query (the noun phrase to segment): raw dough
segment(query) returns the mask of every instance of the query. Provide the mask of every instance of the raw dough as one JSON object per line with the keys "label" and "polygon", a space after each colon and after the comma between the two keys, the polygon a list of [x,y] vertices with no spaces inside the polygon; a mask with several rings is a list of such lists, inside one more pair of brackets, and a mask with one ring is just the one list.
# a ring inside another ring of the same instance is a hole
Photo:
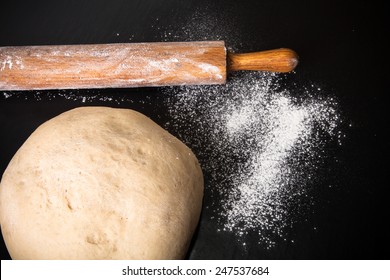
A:
{"label": "raw dough", "polygon": [[116,109],[104,107],[81,107],[64,113],[44,123],[32,134],[14,156],[3,175],[0,188],[0,219],[3,236],[12,259],[176,259],[184,257],[199,219],[203,195],[203,175],[197,159],[188,147],[144,115],[129,109]]}

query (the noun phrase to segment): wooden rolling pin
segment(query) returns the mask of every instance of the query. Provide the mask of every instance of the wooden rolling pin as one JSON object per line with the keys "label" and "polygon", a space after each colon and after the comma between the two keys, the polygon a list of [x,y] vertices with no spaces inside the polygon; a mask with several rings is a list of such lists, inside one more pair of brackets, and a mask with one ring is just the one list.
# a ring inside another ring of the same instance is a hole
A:
{"label": "wooden rolling pin", "polygon": [[226,82],[226,76],[228,72],[242,70],[257,70],[281,72],[287,72],[293,70],[299,61],[295,52],[289,49],[279,49],[267,51],[242,54],[235,54],[227,52],[223,41],[205,41],[201,42],[128,43],[117,44],[29,46],[17,47],[0,47],[0,90],[27,90],[89,88],[108,88],[133,87],[183,85],[208,84],[222,84]]}

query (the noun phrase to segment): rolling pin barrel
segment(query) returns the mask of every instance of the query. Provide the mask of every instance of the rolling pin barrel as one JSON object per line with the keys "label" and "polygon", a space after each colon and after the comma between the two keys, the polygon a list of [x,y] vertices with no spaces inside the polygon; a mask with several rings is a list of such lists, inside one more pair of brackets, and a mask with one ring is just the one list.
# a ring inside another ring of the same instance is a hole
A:
{"label": "rolling pin barrel", "polygon": [[27,90],[89,88],[115,88],[207,84],[222,84],[226,82],[227,71],[252,70],[259,70],[283,72],[290,71],[295,67],[298,60],[296,54],[291,50],[283,49],[247,54],[227,54],[225,46],[223,41],[207,41],[203,42],[141,43],[74,45],[30,46],[16,47],[0,47],[0,90]]}

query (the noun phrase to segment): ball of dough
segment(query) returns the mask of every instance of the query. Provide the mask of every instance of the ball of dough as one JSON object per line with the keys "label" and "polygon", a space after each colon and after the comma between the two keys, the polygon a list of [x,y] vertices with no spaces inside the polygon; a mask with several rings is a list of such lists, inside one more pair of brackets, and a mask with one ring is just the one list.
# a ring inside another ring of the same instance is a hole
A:
{"label": "ball of dough", "polygon": [[199,219],[203,195],[203,175],[197,159],[188,147],[144,115],[129,109],[116,109],[104,107],[81,107],[64,113],[44,123],[31,135],[14,156],[3,175],[0,188],[0,219],[3,236],[12,259],[176,259],[184,257]]}

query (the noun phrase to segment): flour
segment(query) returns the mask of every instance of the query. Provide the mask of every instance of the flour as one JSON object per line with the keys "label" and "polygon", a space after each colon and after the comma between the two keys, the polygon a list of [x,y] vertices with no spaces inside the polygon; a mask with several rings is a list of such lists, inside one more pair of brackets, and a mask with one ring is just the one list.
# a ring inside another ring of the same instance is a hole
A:
{"label": "flour", "polygon": [[[335,142],[340,145],[345,137],[341,129],[342,120],[337,100],[314,83],[308,85],[287,83],[283,84],[284,75],[255,72],[242,72],[230,75],[227,84],[218,86],[200,86],[169,88],[165,90],[167,96],[164,101],[172,119],[165,126],[195,150],[203,168],[207,182],[204,211],[218,231],[234,234],[244,247],[248,240],[258,240],[259,245],[264,248],[271,248],[281,240],[288,242],[294,242],[286,233],[296,220],[306,220],[314,197],[310,197],[309,189],[314,188],[318,170],[322,168],[329,144]],[[193,41],[200,40],[224,40],[229,51],[237,52],[255,47],[250,45],[252,35],[244,32],[236,27],[234,10],[221,12],[211,4],[195,11],[183,26],[167,29],[161,39],[166,41],[179,40]]]}
{"label": "flour", "polygon": [[[1,63],[0,62],[1,68],[0,66],[0,71],[3,71],[7,68],[11,70],[13,66],[14,62],[13,61],[13,57],[11,56],[5,56],[5,57]],[[22,63],[18,60],[16,60],[16,64],[19,65],[21,66],[19,67],[23,67]]]}
{"label": "flour", "polygon": [[167,97],[167,105],[173,120],[166,126],[173,130],[196,151],[209,182],[207,186],[211,203],[205,208],[213,208],[212,219],[218,223],[218,230],[232,232],[245,242],[245,236],[254,232],[258,235],[258,243],[267,248],[274,246],[277,239],[284,238],[285,229],[292,225],[290,207],[305,198],[307,189],[313,181],[310,177],[321,164],[318,158],[328,142],[340,137],[341,133],[339,127],[341,121],[335,100],[331,98],[322,98],[319,90],[302,89],[299,99],[293,97],[292,92],[278,89],[279,85],[278,75],[266,73],[249,73],[236,74],[226,85],[172,88],[166,91]]}

